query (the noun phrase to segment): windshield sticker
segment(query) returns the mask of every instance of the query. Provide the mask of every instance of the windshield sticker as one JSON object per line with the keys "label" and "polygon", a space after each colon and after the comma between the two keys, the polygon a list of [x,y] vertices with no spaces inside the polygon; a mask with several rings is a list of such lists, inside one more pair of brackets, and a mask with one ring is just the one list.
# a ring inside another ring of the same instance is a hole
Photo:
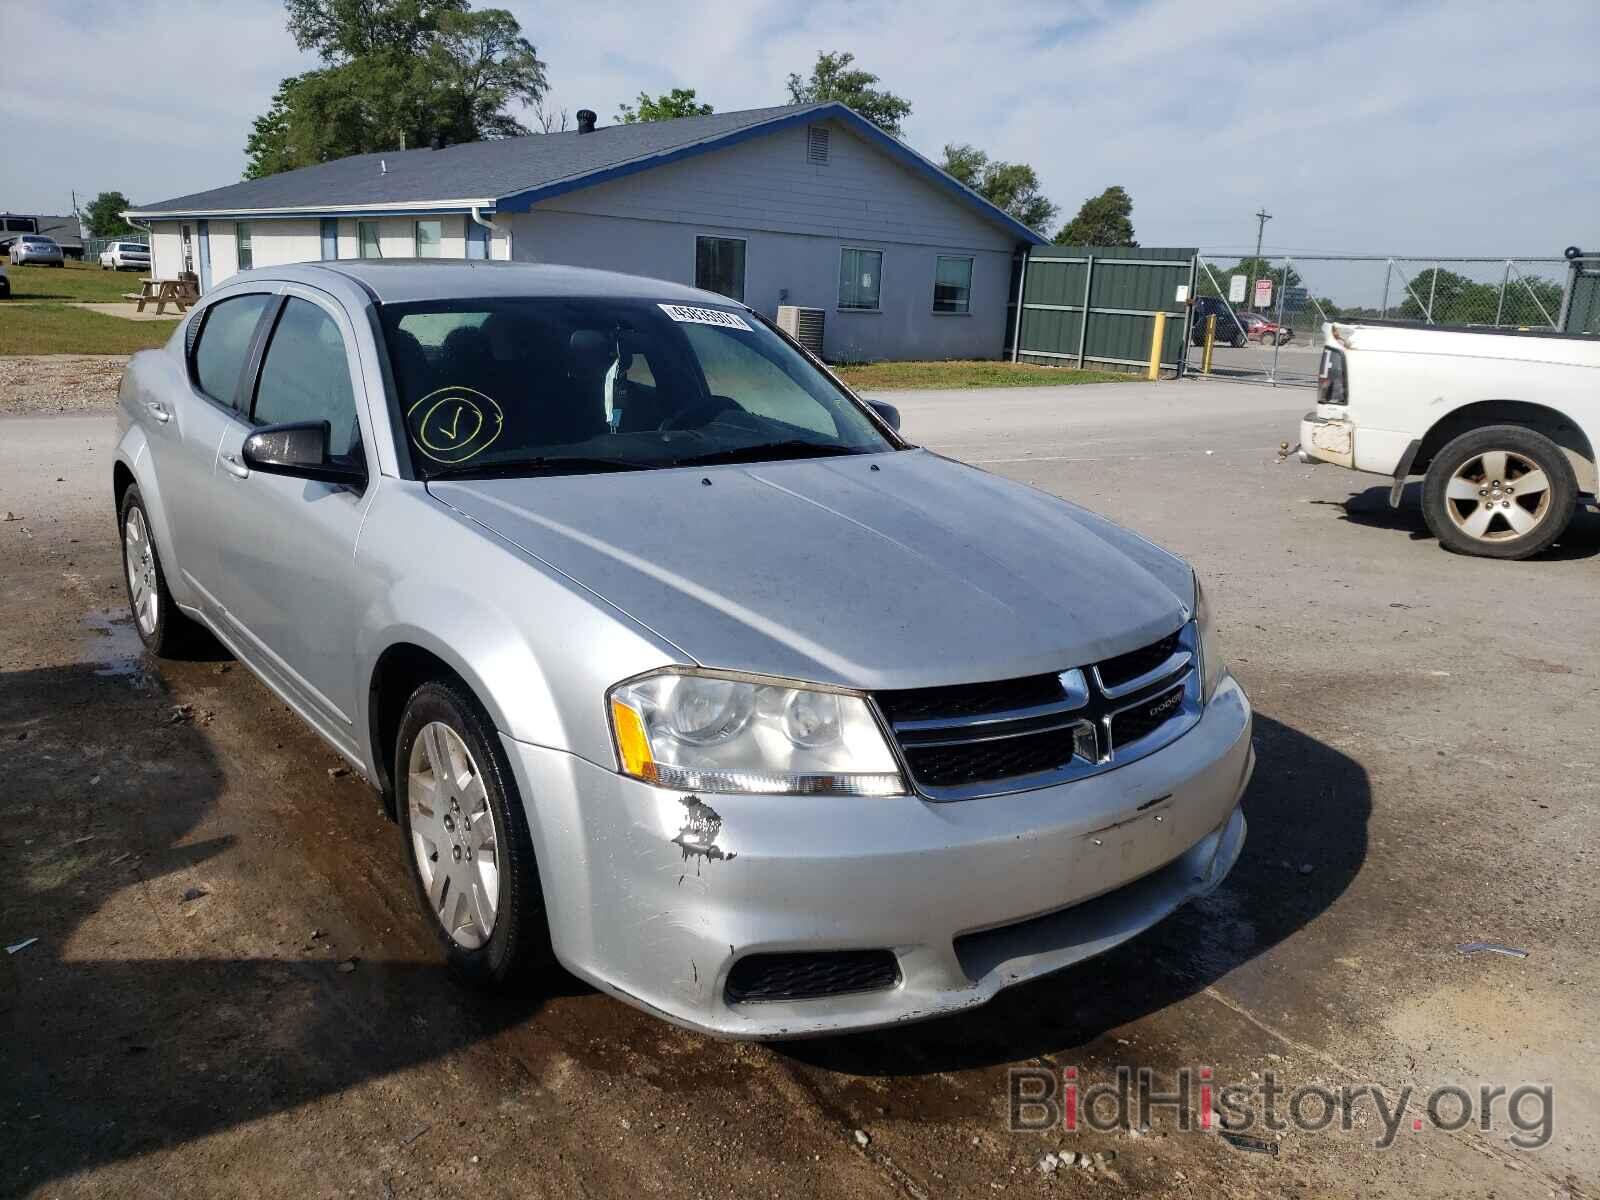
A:
{"label": "windshield sticker", "polygon": [[419,400],[407,411],[407,420],[414,443],[424,456],[442,464],[457,464],[465,462],[480,454],[498,439],[504,427],[503,412],[497,402],[484,393],[460,386],[451,386],[434,391]]}
{"label": "windshield sticker", "polygon": [[741,317],[734,313],[713,309],[677,304],[659,303],[658,307],[673,320],[682,323],[696,323],[751,332],[753,328]]}

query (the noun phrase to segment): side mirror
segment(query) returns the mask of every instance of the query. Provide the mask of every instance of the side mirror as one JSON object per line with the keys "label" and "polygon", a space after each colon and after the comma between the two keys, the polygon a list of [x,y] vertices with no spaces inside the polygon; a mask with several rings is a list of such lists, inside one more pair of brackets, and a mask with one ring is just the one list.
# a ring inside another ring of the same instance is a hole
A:
{"label": "side mirror", "polygon": [[900,412],[896,406],[885,402],[868,400],[868,404],[878,415],[884,421],[896,432],[900,431],[901,421]]}
{"label": "side mirror", "polygon": [[246,438],[241,449],[241,457],[245,466],[254,471],[339,484],[364,486],[367,476],[364,467],[354,462],[333,461],[328,454],[329,424],[326,420],[269,425],[255,431]]}

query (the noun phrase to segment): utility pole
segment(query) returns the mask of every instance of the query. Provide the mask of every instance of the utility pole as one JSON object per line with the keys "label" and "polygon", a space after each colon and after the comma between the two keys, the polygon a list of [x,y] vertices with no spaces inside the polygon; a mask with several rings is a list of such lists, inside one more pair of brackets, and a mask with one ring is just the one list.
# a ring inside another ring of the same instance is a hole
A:
{"label": "utility pole", "polygon": [[1272,215],[1266,212],[1263,206],[1255,215],[1258,221],[1258,233],[1255,256],[1252,261],[1246,298],[1247,309],[1254,306],[1254,289],[1256,265],[1260,260],[1265,221],[1272,219]]}

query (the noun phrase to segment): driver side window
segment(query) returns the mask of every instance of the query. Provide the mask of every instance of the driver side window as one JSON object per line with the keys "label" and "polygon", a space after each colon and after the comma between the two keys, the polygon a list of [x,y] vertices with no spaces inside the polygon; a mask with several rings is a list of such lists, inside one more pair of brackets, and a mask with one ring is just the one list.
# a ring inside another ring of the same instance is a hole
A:
{"label": "driver side window", "polygon": [[360,446],[360,434],[345,344],[334,319],[317,305],[292,295],[287,301],[274,329],[262,363],[252,416],[257,424],[326,420],[330,424],[329,453],[337,457],[351,454]]}

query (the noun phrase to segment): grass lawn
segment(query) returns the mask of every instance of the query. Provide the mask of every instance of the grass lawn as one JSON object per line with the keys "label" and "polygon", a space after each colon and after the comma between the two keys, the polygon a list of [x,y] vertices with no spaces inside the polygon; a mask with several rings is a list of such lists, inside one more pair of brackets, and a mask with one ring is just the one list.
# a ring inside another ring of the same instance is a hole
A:
{"label": "grass lawn", "polygon": [[0,300],[0,355],[67,354],[125,354],[162,345],[172,333],[176,320],[136,322],[63,304],[14,304]]}
{"label": "grass lawn", "polygon": [[78,263],[69,259],[63,268],[36,266],[6,266],[13,297],[19,300],[57,300],[103,302],[120,300],[125,292],[138,292],[144,271],[102,271],[97,262],[90,264]]}
{"label": "grass lawn", "polygon": [[1138,377],[1123,373],[1050,367],[998,361],[906,361],[831,367],[850,387],[861,390],[934,389],[1022,386],[1044,386],[1127,381]]}

